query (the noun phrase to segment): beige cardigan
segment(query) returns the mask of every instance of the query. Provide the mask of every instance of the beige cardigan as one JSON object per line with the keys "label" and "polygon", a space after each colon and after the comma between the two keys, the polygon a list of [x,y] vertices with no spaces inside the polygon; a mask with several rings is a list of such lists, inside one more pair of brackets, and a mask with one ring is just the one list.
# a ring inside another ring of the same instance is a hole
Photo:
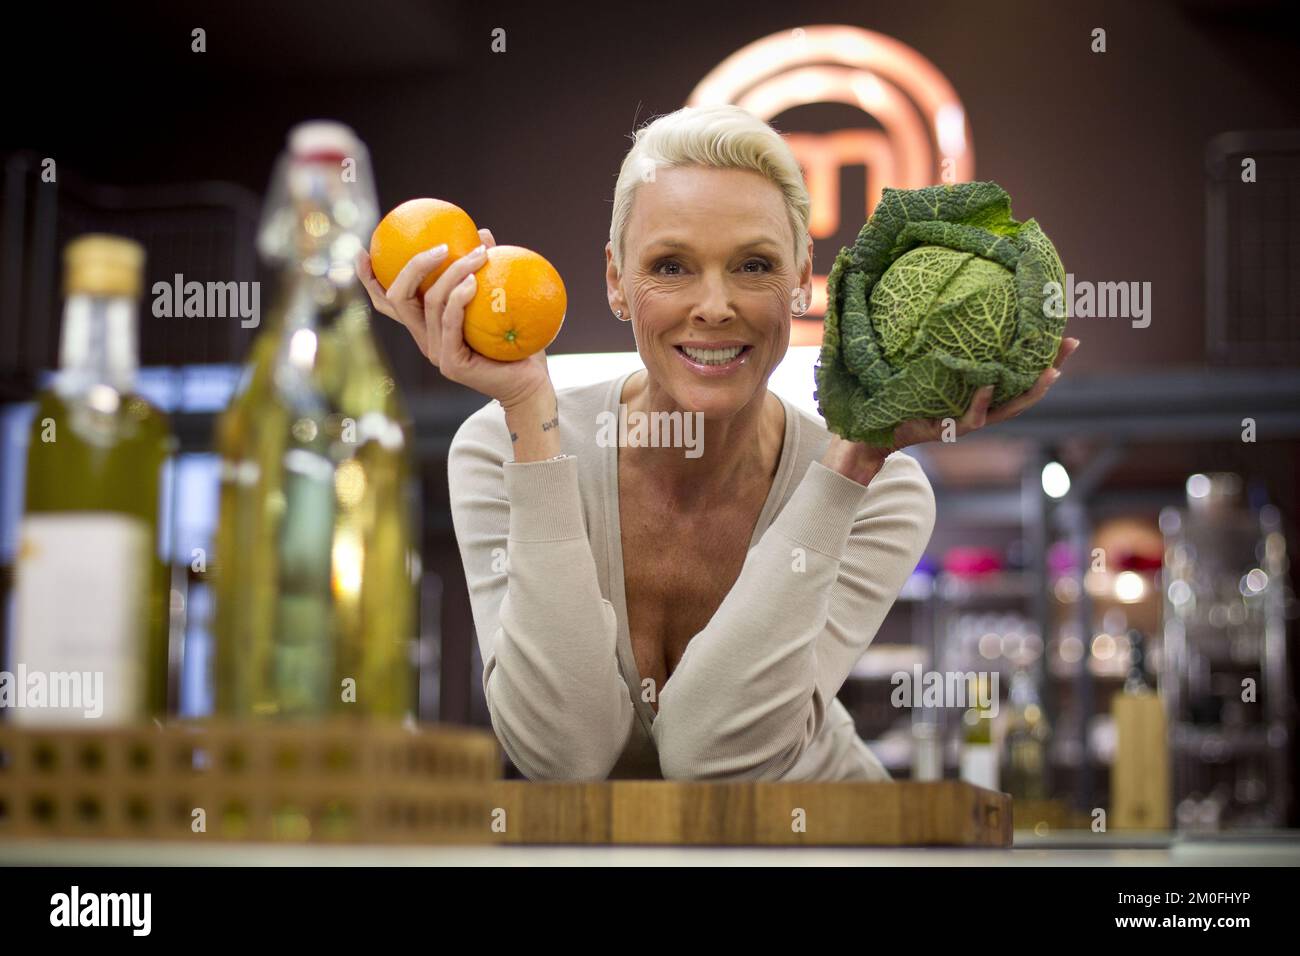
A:
{"label": "beige cardigan", "polygon": [[876,632],[927,544],[936,515],[932,489],[916,460],[895,452],[867,487],[820,464],[831,435],[820,422],[782,399],[787,421],[779,468],[755,528],[741,574],[706,627],[694,636],[659,696],[657,716],[644,696],[627,626],[619,514],[616,448],[597,445],[598,412],[616,413],[626,374],[609,381],[557,392],[563,460],[515,463],[502,407],[493,401],[465,420],[452,441],[448,468],[453,522],[465,570],[483,664],[483,685],[494,730],[511,761],[530,779],[676,778],[685,779],[885,780],[889,775],[857,734],[851,717],[835,696]]}

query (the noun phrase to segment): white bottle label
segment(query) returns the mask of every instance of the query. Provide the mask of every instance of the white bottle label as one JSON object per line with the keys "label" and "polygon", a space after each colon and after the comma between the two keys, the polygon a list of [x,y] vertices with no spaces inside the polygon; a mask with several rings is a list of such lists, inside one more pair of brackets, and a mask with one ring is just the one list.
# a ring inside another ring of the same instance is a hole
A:
{"label": "white bottle label", "polygon": [[147,524],[137,517],[111,512],[70,512],[26,515],[21,525],[16,570],[15,628],[11,656],[10,693],[0,695],[0,701],[14,721],[31,724],[64,724],[84,722],[125,723],[145,719],[144,647],[148,639],[148,573],[151,541]]}
{"label": "white bottle label", "polygon": [[986,744],[964,744],[961,756],[959,774],[960,779],[991,790],[999,790],[998,752],[994,746]]}

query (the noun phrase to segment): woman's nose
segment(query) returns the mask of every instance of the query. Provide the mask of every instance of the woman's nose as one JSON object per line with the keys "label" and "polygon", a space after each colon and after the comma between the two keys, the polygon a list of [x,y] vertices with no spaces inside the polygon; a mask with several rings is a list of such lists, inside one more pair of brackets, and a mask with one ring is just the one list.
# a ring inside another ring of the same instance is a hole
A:
{"label": "woman's nose", "polygon": [[734,311],[725,279],[719,276],[706,276],[701,284],[702,294],[693,310],[693,317],[711,323],[724,322],[734,317]]}

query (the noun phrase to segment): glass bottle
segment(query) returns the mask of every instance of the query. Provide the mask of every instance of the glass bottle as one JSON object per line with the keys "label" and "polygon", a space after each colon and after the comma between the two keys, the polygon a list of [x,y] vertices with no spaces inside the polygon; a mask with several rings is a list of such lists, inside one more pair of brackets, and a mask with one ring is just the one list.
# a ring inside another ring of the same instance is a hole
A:
{"label": "glass bottle", "polygon": [[988,674],[979,673],[971,690],[974,701],[963,714],[962,725],[963,736],[959,769],[960,779],[991,790],[999,790],[999,757],[994,726],[995,710],[997,702],[993,697]]}
{"label": "glass bottle", "polygon": [[1017,668],[1012,677],[1008,703],[1009,711],[1004,737],[1005,790],[1016,800],[1047,800],[1046,772],[1050,728],[1042,708],[1035,682],[1031,674],[1022,668]]}
{"label": "glass bottle", "polygon": [[259,233],[259,252],[281,272],[272,312],[256,339],[242,381],[216,429],[222,479],[215,576],[218,712],[235,717],[319,717],[340,713],[401,718],[412,712],[415,682],[412,649],[415,626],[408,420],[369,325],[368,300],[355,274],[354,261],[378,219],[366,148],[346,126],[320,122],[296,126],[276,169]]}
{"label": "glass bottle", "polygon": [[158,511],[161,470],[175,447],[166,415],[134,391],[138,367],[137,309],[144,278],[145,250],[133,240],[91,233],[69,243],[64,250],[64,311],[61,331],[59,369],[50,387],[38,395],[27,460],[25,513],[20,527],[11,669],[25,672],[24,690],[42,681],[45,701],[13,709],[14,720],[29,723],[68,723],[90,718],[104,724],[126,724],[165,714],[167,701],[168,574],[158,546]]}

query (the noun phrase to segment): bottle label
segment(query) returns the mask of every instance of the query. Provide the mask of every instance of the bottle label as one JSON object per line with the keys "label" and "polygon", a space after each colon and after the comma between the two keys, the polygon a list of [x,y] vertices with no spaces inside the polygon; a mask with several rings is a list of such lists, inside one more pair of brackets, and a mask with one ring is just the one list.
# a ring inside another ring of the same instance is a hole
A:
{"label": "bottle label", "polygon": [[151,540],[147,523],[138,517],[109,512],[27,514],[21,523],[16,570],[15,628],[11,655],[10,694],[0,697],[12,720],[27,724],[123,723],[145,718],[145,658],[150,623],[148,599]]}
{"label": "bottle label", "polygon": [[998,758],[997,751],[992,745],[982,744],[965,744],[961,754],[959,774],[960,779],[991,790],[999,790]]}

